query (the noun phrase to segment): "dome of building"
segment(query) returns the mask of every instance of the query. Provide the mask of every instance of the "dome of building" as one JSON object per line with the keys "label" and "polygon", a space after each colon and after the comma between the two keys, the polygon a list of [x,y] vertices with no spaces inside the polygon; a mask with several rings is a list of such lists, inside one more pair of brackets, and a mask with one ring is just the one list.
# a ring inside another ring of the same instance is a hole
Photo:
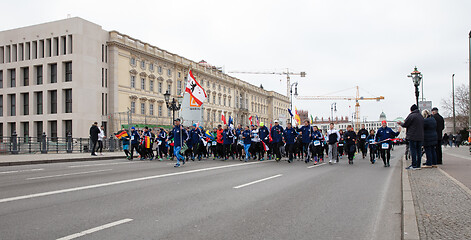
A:
{"label": "dome of building", "polygon": [[386,115],[383,111],[380,115],[379,119],[381,120],[379,121],[386,120]]}

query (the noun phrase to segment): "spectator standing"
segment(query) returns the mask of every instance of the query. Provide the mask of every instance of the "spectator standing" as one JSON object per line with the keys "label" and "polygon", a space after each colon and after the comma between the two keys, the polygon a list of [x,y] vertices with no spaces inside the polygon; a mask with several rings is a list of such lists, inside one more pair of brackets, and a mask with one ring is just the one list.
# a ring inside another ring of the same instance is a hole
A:
{"label": "spectator standing", "polygon": [[436,150],[437,160],[437,164],[441,165],[442,163],[442,142],[443,138],[442,138],[444,126],[444,120],[442,116],[438,113],[438,108],[434,107],[433,109],[432,107],[432,115],[436,122],[437,128],[436,126],[437,138]]}
{"label": "spectator standing", "polygon": [[403,123],[399,121],[398,124],[406,128],[406,138],[409,142],[409,146],[412,160],[412,164],[405,169],[421,169],[421,149],[423,144],[424,138],[424,119],[420,113],[416,104],[413,104],[410,109],[411,113],[407,117]]}
{"label": "spectator standing", "polygon": [[102,150],[103,152],[103,141],[106,136],[105,135],[104,131],[104,127],[103,124],[100,128],[98,136],[98,147],[96,151],[100,153],[100,155],[103,155]]}
{"label": "spectator standing", "polygon": [[436,128],[437,130],[437,124],[435,118],[431,116],[430,112],[428,110],[424,110],[422,111],[422,115],[424,118],[424,145],[426,156],[426,162],[424,166],[422,166],[426,168],[437,167],[437,155],[436,151],[437,133]]}
{"label": "spectator standing", "polygon": [[94,122],[90,129],[90,133],[91,146],[90,151],[91,149],[91,155],[96,156],[95,150],[97,145],[98,140],[98,136],[100,132],[99,128],[97,126],[97,122]]}

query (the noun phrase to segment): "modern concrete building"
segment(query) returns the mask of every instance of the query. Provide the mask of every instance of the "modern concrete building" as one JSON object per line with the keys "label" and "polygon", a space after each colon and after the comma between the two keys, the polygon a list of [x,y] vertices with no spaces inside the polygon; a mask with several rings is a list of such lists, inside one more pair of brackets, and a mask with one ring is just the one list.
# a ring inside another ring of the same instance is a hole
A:
{"label": "modern concrete building", "polygon": [[109,135],[128,124],[157,125],[171,125],[171,112],[167,109],[163,95],[167,90],[175,99],[184,92],[186,75],[190,66],[198,80],[207,92],[208,98],[204,105],[203,124],[210,127],[221,123],[221,114],[234,117],[236,123],[248,124],[250,116],[258,116],[261,121],[270,122],[276,119],[286,119],[286,114],[289,103],[288,97],[275,92],[269,91],[228,75],[205,62],[195,62],[115,31],[106,31],[100,26],[80,18],[71,18],[62,20],[0,32],[0,136],[9,136],[15,131],[20,136],[38,137],[44,132],[51,137],[65,137],[69,131],[75,137],[88,137],[90,125],[94,122],[104,125]]}

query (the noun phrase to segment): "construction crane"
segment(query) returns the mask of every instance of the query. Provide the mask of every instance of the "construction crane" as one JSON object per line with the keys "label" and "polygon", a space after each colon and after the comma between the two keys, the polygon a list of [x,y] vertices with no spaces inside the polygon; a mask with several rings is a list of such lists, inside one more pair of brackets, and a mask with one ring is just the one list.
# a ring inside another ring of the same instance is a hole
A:
{"label": "construction crane", "polygon": [[350,101],[354,100],[355,102],[355,130],[358,130],[360,126],[359,127],[360,121],[360,106],[359,101],[362,100],[374,100],[379,101],[384,99],[384,96],[374,97],[364,98],[366,97],[360,97],[359,90],[359,86],[356,86],[356,96],[297,96],[296,99],[299,100],[346,100]]}
{"label": "construction crane", "polygon": [[290,72],[288,68],[287,67],[286,72],[261,72],[241,71],[229,71],[228,73],[250,74],[254,74],[279,75],[286,75],[287,81],[287,95],[286,95],[289,99],[290,105],[292,102],[292,97],[290,93],[291,91],[290,75],[298,75],[302,77],[304,77],[306,76],[306,72]]}

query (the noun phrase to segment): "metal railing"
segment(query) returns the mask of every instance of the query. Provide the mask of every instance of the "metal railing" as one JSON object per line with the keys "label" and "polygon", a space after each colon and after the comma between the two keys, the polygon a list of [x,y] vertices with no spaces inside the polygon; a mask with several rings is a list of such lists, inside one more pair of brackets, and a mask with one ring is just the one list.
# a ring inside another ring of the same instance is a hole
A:
{"label": "metal railing", "polygon": [[[29,137],[31,136],[19,137],[14,132],[13,135],[9,137],[0,137],[0,154],[31,154],[40,153],[44,154],[51,153],[79,153],[90,152],[90,148],[92,144],[89,138],[73,138],[69,135],[68,137],[49,137],[44,134],[40,137]],[[103,151],[112,152],[122,150],[122,142],[114,137],[116,136],[111,136],[103,139]]]}

